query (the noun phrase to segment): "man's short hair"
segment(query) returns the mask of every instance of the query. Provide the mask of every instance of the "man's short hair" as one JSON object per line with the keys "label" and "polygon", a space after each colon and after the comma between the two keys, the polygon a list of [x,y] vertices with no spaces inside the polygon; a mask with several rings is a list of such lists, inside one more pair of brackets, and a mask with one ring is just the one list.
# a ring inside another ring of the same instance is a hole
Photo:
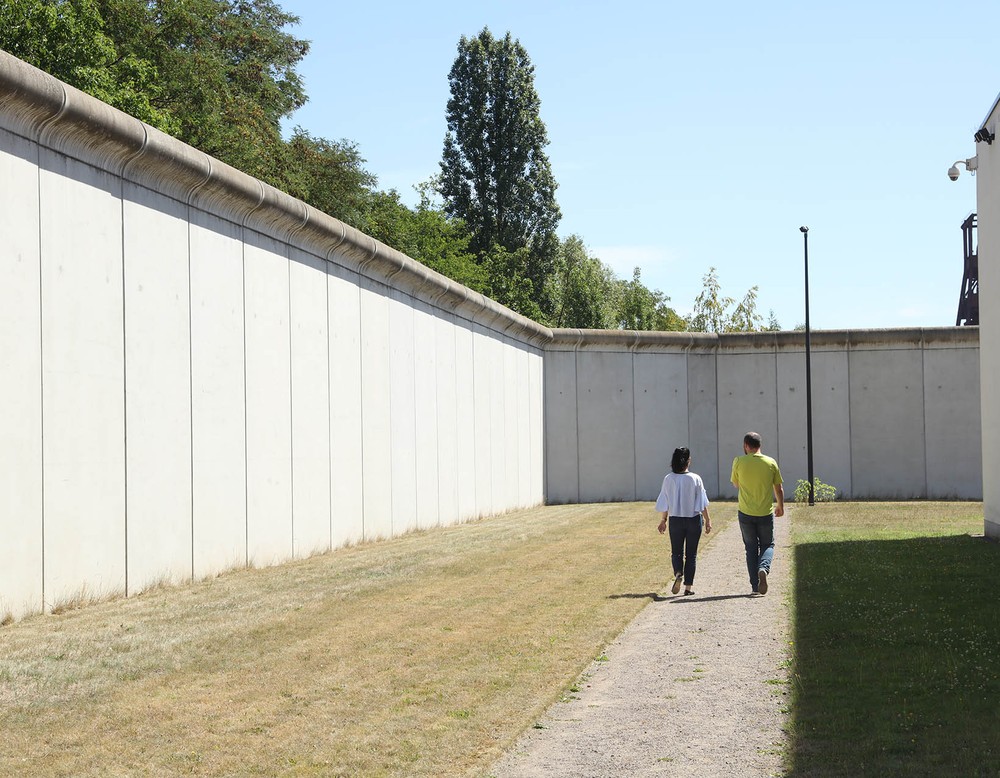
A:
{"label": "man's short hair", "polygon": [[762,439],[759,433],[753,432],[748,432],[744,437],[744,442],[750,449],[759,450],[762,444]]}

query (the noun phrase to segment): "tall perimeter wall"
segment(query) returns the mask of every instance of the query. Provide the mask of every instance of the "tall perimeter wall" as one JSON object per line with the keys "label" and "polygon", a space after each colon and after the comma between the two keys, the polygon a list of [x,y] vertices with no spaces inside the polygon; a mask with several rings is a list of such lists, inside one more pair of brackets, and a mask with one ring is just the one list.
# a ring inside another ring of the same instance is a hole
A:
{"label": "tall perimeter wall", "polygon": [[542,348],[552,333],[301,203],[0,52],[0,475],[0,617],[39,611],[76,597],[136,592],[156,582],[203,577],[234,566],[271,564],[343,544],[540,504],[543,497]]}
{"label": "tall perimeter wall", "polygon": [[[687,445],[692,449],[692,469],[701,474],[711,497],[735,498],[729,478],[733,457],[742,453],[742,437],[751,429],[763,435],[765,452],[778,458],[788,493],[807,476],[805,362],[804,332],[723,335],[555,330],[545,358],[546,493],[549,503],[655,499],[674,448]],[[811,335],[811,359],[814,474],[848,499],[982,499],[982,481],[978,328],[819,331]]]}

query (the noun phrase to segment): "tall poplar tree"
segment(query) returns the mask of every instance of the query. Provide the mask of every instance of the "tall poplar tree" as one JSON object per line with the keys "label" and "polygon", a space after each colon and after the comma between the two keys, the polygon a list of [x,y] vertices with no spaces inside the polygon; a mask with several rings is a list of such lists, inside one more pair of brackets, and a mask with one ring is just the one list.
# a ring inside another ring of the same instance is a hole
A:
{"label": "tall poplar tree", "polygon": [[[551,315],[554,304],[546,295],[546,281],[554,270],[559,243],[555,233],[561,214],[555,199],[556,183],[544,149],[548,142],[546,129],[539,115],[540,101],[534,86],[534,69],[524,47],[508,33],[502,38],[495,38],[486,27],[476,37],[459,39],[458,54],[449,75],[451,97],[447,105],[447,132],[444,143],[439,189],[449,216],[462,219],[471,234],[470,250],[485,264],[519,273],[530,286],[529,296],[538,310],[521,313]],[[503,256],[525,256],[524,263],[498,263],[486,261],[500,249]]]}

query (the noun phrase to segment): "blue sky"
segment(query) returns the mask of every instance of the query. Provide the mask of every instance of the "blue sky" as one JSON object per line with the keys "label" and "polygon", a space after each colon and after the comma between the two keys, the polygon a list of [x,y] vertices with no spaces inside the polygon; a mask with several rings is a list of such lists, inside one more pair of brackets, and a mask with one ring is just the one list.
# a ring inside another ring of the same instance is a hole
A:
{"label": "blue sky", "polygon": [[562,215],[559,234],[579,234],[589,249],[624,277],[638,264],[645,284],[664,291],[677,311],[688,313],[710,267],[716,267],[724,293],[737,298],[757,284],[761,313],[772,310],[786,330],[804,322],[802,224],[809,225],[810,322],[817,329],[954,325],[962,277],[961,223],[975,208],[975,179],[964,171],[954,184],[945,175],[952,162],[975,155],[973,136],[1000,91],[1000,58],[996,57],[1000,3],[945,2],[739,3],[442,0],[348,3],[325,0],[278,0],[282,8],[302,19],[292,32],[313,44],[300,68],[310,100],[289,121],[325,138],[353,140],[382,189],[396,188],[411,205],[417,198],[411,187],[437,173],[446,127],[447,78],[459,39],[488,27],[498,36],[510,31],[532,58]]}

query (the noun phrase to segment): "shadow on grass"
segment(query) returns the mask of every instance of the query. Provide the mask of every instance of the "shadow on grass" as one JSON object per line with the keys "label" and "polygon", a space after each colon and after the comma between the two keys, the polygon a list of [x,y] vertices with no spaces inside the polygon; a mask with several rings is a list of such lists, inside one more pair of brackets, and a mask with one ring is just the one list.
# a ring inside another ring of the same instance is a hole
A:
{"label": "shadow on grass", "polygon": [[795,548],[796,578],[793,694],[794,706],[789,775],[801,776],[1000,776],[1000,546],[967,535],[944,537],[802,544]]}

